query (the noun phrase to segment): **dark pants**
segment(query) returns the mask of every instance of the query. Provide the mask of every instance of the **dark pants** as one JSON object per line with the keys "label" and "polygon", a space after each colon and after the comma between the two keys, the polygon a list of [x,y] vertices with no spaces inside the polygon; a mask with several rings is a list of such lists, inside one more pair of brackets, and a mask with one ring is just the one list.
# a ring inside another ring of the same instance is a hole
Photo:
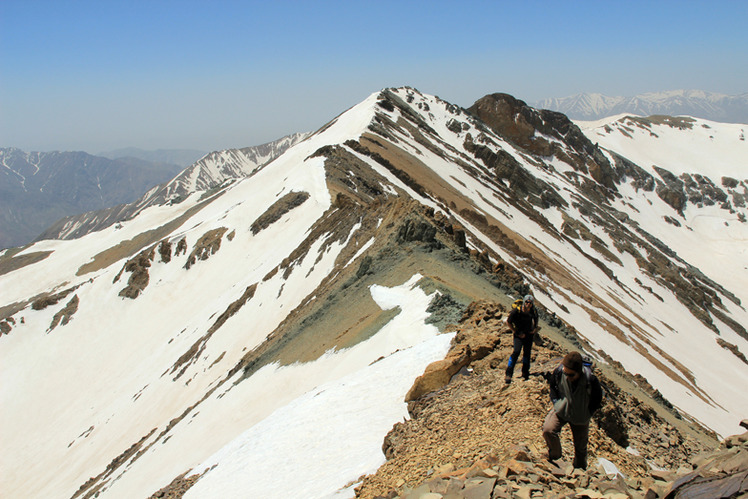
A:
{"label": "dark pants", "polygon": [[509,359],[506,371],[506,376],[510,378],[513,376],[514,368],[521,351],[524,350],[522,361],[522,377],[525,379],[529,379],[529,373],[531,350],[533,342],[532,334],[525,334],[523,338],[514,337],[514,349]]}
{"label": "dark pants", "polygon": [[[559,435],[562,427],[566,424],[566,421],[562,421],[557,415],[555,411],[551,409],[544,422],[543,429],[543,435],[548,447],[549,459],[553,460],[560,459],[562,455],[562,448]],[[575,454],[573,465],[576,468],[586,469],[587,465],[587,450],[589,430],[589,423],[580,425],[571,424],[569,423],[573,439]]]}

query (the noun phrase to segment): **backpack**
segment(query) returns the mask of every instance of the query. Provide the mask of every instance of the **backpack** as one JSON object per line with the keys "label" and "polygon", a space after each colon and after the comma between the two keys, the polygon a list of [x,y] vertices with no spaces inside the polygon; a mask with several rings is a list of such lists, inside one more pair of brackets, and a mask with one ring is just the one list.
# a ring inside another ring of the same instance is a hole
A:
{"label": "backpack", "polygon": [[[520,299],[516,299],[511,305],[511,308],[521,312],[523,308],[523,304],[524,302],[522,298],[518,298]],[[533,315],[537,318],[537,309],[534,303],[533,303],[532,307],[532,311]]]}
{"label": "backpack", "polygon": [[591,379],[594,366],[594,363],[591,357],[585,354],[582,358],[582,371],[586,378],[588,395],[591,395]]}
{"label": "backpack", "polygon": [[583,358],[582,359],[583,371],[585,367],[588,369],[590,374],[592,373],[594,366],[594,362],[590,356],[586,355],[585,355],[581,357]]}
{"label": "backpack", "polygon": [[[523,298],[516,299],[511,305],[511,309],[517,310],[518,312],[522,312],[523,306],[523,302],[524,304]],[[533,302],[532,308],[530,313],[531,313],[533,317],[539,325],[539,321],[537,309]]]}
{"label": "backpack", "polygon": [[[586,377],[587,385],[588,396],[591,396],[591,377],[593,373],[594,366],[594,362],[592,358],[587,355],[583,355],[582,360],[583,372]],[[602,393],[601,402],[601,408],[605,403],[606,391],[602,383],[598,377],[598,381]]]}

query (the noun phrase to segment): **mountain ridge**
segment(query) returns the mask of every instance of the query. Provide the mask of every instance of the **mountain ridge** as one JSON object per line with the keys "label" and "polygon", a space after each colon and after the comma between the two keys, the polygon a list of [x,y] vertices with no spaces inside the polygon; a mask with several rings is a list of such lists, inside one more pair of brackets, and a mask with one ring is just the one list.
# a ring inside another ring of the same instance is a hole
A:
{"label": "mountain ridge", "polygon": [[[28,248],[0,255],[2,376],[16,381],[2,392],[1,428],[7,429],[12,458],[1,456],[3,489],[38,497],[52,491],[68,495],[149,495],[178,477],[203,476],[184,496],[197,498],[203,489],[220,496],[330,496],[351,491],[358,478],[382,464],[381,438],[408,413],[403,398],[415,377],[448,352],[453,316],[479,298],[505,303],[532,291],[542,309],[542,326],[562,329],[570,342],[603,364],[620,365],[639,386],[651,386],[687,423],[727,434],[747,410],[738,388],[748,382],[744,359],[746,313],[736,283],[705,274],[652,234],[700,229],[671,225],[663,218],[681,216],[666,200],[676,192],[663,177],[591,142],[565,117],[531,109],[498,93],[486,97],[483,120],[439,98],[406,87],[376,92],[248,177],[190,194],[179,203],[154,204],[132,218],[74,240],[38,242]],[[707,213],[739,227],[740,206],[730,210],[687,202],[683,214]],[[267,483],[257,478],[290,467],[299,470],[291,483]],[[707,247],[711,233],[697,232]],[[39,405],[65,408],[51,414]],[[60,468],[61,461],[87,464]]]}
{"label": "mountain ridge", "polygon": [[[675,472],[662,470],[692,471],[689,460],[715,446],[717,441],[675,418],[669,408],[645,393],[633,383],[619,384],[623,373],[614,374],[615,365],[594,368],[607,393],[602,409],[595,414],[590,429],[590,451],[595,457],[587,470],[571,470],[569,458],[573,453],[569,442],[565,442],[565,459],[552,463],[544,458],[545,443],[542,438],[539,424],[545,417],[549,395],[544,375],[556,366],[566,351],[576,347],[554,328],[544,328],[535,342],[531,378],[526,381],[518,379],[506,386],[501,370],[494,368],[511,353],[511,333],[503,322],[507,313],[503,304],[481,301],[470,304],[456,326],[457,331],[446,359],[455,373],[447,383],[408,403],[411,419],[395,424],[384,440],[383,449],[388,461],[373,474],[366,476],[356,488],[356,498],[389,497],[406,497],[415,490],[445,494],[447,487],[456,498],[471,497],[472,478],[486,482],[490,497],[512,497],[512,491],[529,487],[541,492],[543,497],[582,497],[585,488],[603,494],[611,485],[604,480],[619,474],[623,480],[614,486],[615,492],[632,497],[644,496],[649,489],[651,497],[662,497],[667,486],[675,480]],[[615,470],[598,471],[604,463]],[[442,362],[429,366],[426,371],[442,366]]]}
{"label": "mountain ridge", "polygon": [[630,97],[616,96],[608,96],[597,93],[583,93],[561,98],[548,98],[532,103],[534,107],[559,111],[574,119],[583,120],[596,120],[619,114],[633,114],[642,116],[659,115],[682,116],[691,116],[719,122],[747,124],[748,120],[748,93],[737,95],[728,95],[708,92],[701,90],[674,90],[670,91],[645,93]]}
{"label": "mountain ridge", "polygon": [[185,168],[191,165],[207,154],[207,152],[203,151],[188,149],[164,149],[148,150],[132,147],[127,147],[108,151],[99,152],[97,155],[113,159],[132,157],[153,162],[161,162],[175,164]]}
{"label": "mountain ridge", "polygon": [[189,167],[182,170],[173,178],[167,182],[149,189],[139,199],[127,204],[108,207],[102,210],[91,211],[74,216],[68,216],[58,220],[38,235],[36,240],[51,239],[69,239],[81,237],[93,231],[97,231],[128,219],[150,206],[166,203],[178,203],[184,197],[197,190],[206,191],[218,187],[225,182],[229,182],[252,175],[287,149],[307,137],[309,133],[295,133],[268,143],[239,149],[233,149],[208,153]]}

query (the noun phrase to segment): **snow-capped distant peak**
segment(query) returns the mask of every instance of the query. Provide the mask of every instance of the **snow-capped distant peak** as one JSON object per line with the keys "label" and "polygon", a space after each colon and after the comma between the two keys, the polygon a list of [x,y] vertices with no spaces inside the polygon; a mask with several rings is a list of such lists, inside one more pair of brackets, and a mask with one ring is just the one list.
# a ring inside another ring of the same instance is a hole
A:
{"label": "snow-capped distant peak", "polygon": [[562,98],[554,98],[544,99],[533,104],[535,107],[559,111],[576,120],[595,120],[622,113],[646,116],[653,115],[692,116],[727,123],[748,123],[748,93],[737,95],[727,95],[707,92],[702,90],[674,90],[668,91],[644,93],[630,97],[617,96],[611,97],[596,93],[584,93]]}

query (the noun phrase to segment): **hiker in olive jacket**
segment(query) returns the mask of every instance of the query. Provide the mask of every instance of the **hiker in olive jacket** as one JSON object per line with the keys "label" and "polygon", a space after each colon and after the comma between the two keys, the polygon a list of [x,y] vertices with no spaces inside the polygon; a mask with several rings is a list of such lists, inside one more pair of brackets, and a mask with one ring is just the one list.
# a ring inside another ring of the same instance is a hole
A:
{"label": "hiker in olive jacket", "polygon": [[525,295],[520,309],[513,308],[507,318],[506,322],[513,333],[513,352],[510,356],[505,374],[505,379],[506,383],[510,383],[512,378],[515,366],[521,351],[524,350],[522,361],[522,376],[525,380],[529,379],[530,358],[534,335],[538,329],[538,314],[534,304],[534,299],[532,295]]}
{"label": "hiker in olive jacket", "polygon": [[551,461],[562,458],[562,449],[559,434],[563,426],[568,423],[571,428],[575,452],[573,464],[575,468],[587,469],[587,449],[589,430],[589,421],[596,410],[600,408],[603,394],[599,381],[589,368],[583,365],[582,355],[578,352],[572,351],[564,357],[562,362],[549,377],[550,395],[553,407],[545,419],[543,427],[543,435],[548,447],[548,457]]}

